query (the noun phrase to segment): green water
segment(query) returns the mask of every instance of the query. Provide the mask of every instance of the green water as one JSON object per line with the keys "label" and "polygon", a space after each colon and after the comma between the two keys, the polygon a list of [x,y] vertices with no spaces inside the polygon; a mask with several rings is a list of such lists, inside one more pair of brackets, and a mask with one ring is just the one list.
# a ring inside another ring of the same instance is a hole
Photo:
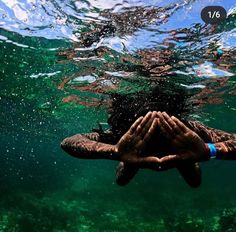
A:
{"label": "green water", "polygon": [[[1,188],[0,209],[0,231],[5,232],[49,231],[84,232],[96,232],[100,231],[115,232],[131,231],[144,232],[175,232],[209,231],[215,232],[236,231],[236,210],[235,161],[220,161],[212,160],[201,164],[202,168],[203,182],[200,188],[192,189],[186,185],[176,170],[158,173],[150,170],[141,170],[132,182],[127,187],[118,187],[115,182],[115,170],[117,163],[112,161],[96,160],[80,160],[71,157],[61,150],[60,143],[65,137],[78,133],[88,132],[97,127],[97,122],[107,122],[107,106],[98,107],[88,106],[90,102],[103,101],[109,97],[105,94],[82,90],[75,87],[82,87],[84,83],[73,81],[76,77],[90,75],[96,76],[103,75],[105,71],[126,71],[131,69],[121,58],[135,55],[135,50],[122,52],[109,48],[102,59],[79,61],[69,59],[58,55],[59,51],[76,50],[76,42],[65,38],[48,38],[42,36],[26,35],[1,27],[0,35],[9,38],[0,40],[0,56],[1,60],[0,71],[0,129],[1,133],[0,146],[0,184]],[[198,119],[207,125],[236,133],[236,119],[235,80],[236,76],[227,77],[227,85],[221,85],[218,80],[212,84],[217,89],[215,93],[208,93],[210,97],[220,97],[224,101],[217,103],[207,103],[192,113],[192,117]],[[121,93],[136,91],[147,87],[144,83],[142,75],[136,73],[131,82],[126,78],[117,78],[119,82],[119,89]],[[219,31],[235,33],[232,23],[236,22],[232,19],[230,25],[223,24],[219,26]],[[188,84],[194,83],[195,79],[189,79],[185,76],[179,75],[176,80]],[[77,51],[76,57],[86,57],[89,51]],[[227,60],[234,65],[228,71],[235,74],[235,58]],[[65,84],[64,88],[59,88],[66,77],[71,78],[71,82]],[[70,96],[78,97],[88,105],[83,104],[74,98],[70,101]],[[86,29],[77,28],[80,32]],[[235,43],[230,48],[234,49]],[[135,68],[135,63],[130,65]],[[96,70],[91,71],[94,66]],[[85,23],[84,27],[89,26]]]}

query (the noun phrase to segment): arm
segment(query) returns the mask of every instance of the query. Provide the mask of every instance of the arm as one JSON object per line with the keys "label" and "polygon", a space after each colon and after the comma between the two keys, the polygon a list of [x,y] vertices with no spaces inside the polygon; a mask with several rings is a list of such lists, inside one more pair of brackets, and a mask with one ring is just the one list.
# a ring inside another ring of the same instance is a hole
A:
{"label": "arm", "polygon": [[[107,159],[116,160],[115,149],[115,145],[104,143],[101,142],[101,136],[97,133],[90,133],[86,134],[77,134],[73,136],[64,139],[61,144],[61,148],[68,153],[73,156],[77,158],[88,159]],[[107,131],[107,136],[112,136],[112,134],[108,132]]]}
{"label": "arm", "polygon": [[165,113],[158,112],[157,115],[159,119],[160,124],[159,125],[162,132],[166,137],[170,139],[172,146],[177,149],[177,154],[169,156],[163,157],[161,161],[166,163],[171,162],[175,163],[179,161],[193,161],[195,162],[207,160],[211,158],[210,152],[207,147],[205,143],[213,143],[217,149],[216,156],[217,159],[236,159],[236,135],[224,132],[223,131],[207,127],[199,123],[195,122],[187,122],[183,123],[178,119]]}
{"label": "arm", "polygon": [[[108,143],[102,143],[104,141],[98,133],[84,134],[78,134],[68,138],[64,139],[61,144],[62,149],[71,155],[78,158],[87,159],[106,159],[122,161],[135,164],[139,164],[139,166],[145,168],[149,168],[150,166],[157,165],[158,161],[158,158],[150,156],[148,157],[144,157],[140,156],[141,151],[142,152],[150,138],[153,134],[157,125],[157,121],[154,114],[150,111],[145,117],[141,117],[136,120],[130,128],[120,139],[116,145],[106,144]],[[109,133],[106,137],[109,141]]]}
{"label": "arm", "polygon": [[213,143],[215,146],[217,150],[216,159],[236,159],[236,134],[227,133],[227,132],[220,130],[208,127],[198,122],[188,122],[189,127],[195,132],[203,139],[205,143]]}

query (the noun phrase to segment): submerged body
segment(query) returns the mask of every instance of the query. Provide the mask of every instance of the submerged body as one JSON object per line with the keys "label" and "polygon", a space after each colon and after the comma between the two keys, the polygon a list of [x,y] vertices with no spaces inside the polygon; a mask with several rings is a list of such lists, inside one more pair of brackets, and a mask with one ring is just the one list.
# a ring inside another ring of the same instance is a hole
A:
{"label": "submerged body", "polygon": [[[113,156],[114,148],[119,141],[119,138],[110,131],[107,131],[103,133],[98,133],[78,134],[64,139],[61,145],[64,150],[71,155],[77,158],[88,159],[110,159],[123,161],[119,157]],[[217,149],[217,159],[236,159],[236,134],[232,134],[205,126],[199,122],[191,121],[186,121],[185,124],[188,128],[199,136],[204,143],[214,143]],[[174,154],[179,153],[178,148],[173,147],[171,141],[160,133],[160,129],[157,127],[154,132],[141,155],[145,157],[146,156],[153,155],[159,158]],[[198,187],[201,182],[201,175],[199,167],[197,163],[191,160],[189,161],[178,162],[176,167],[189,185],[193,187]],[[117,183],[120,185],[125,185],[132,179],[140,167],[136,164],[131,162],[121,162],[118,167],[117,174]],[[209,155],[206,150],[204,160],[209,159]],[[158,168],[151,165],[147,168],[153,169],[158,171]]]}

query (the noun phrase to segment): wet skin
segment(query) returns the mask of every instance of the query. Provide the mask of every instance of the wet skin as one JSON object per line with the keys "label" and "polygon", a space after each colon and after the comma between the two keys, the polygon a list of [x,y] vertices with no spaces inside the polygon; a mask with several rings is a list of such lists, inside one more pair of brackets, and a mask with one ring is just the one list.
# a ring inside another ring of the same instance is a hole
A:
{"label": "wet skin", "polygon": [[[198,187],[201,182],[201,173],[198,164],[196,164],[194,159],[180,163],[181,159],[176,158],[179,151],[183,151],[183,147],[187,148],[187,145],[193,137],[198,138],[190,144],[192,145],[198,142],[194,148],[198,150],[200,156],[200,152],[205,152],[205,147],[202,139],[189,129],[189,135],[186,136],[179,131],[179,136],[181,136],[181,142],[173,143],[170,139],[171,133],[168,129],[166,122],[169,116],[165,113],[163,114],[159,112],[149,112],[145,117],[141,117],[133,124],[129,130],[120,140],[116,146],[116,153],[120,154],[120,158],[124,163],[119,165],[117,172],[117,183],[120,185],[126,185],[139,169],[137,168],[147,168],[159,171],[165,170],[171,168],[176,167],[187,183],[192,187]],[[186,152],[189,153],[191,148],[189,147]],[[151,153],[154,156],[150,156]],[[205,157],[206,160],[209,157]]]}
{"label": "wet skin", "polygon": [[120,185],[126,185],[135,175],[139,168],[146,168],[160,171],[176,167],[179,171],[185,180],[190,186],[195,187],[199,186],[201,182],[201,178],[199,166],[196,162],[207,160],[211,157],[205,143],[214,143],[217,150],[216,159],[236,159],[236,134],[229,133],[216,129],[207,127],[197,122],[187,122],[183,123],[178,119],[163,112],[150,112],[143,117],[138,118],[124,135],[118,141],[113,139],[114,135],[111,131],[107,131],[102,135],[98,133],[82,134],[78,134],[64,139],[61,146],[65,151],[76,158],[87,159],[107,159],[121,161],[118,167],[117,176],[117,183]]}

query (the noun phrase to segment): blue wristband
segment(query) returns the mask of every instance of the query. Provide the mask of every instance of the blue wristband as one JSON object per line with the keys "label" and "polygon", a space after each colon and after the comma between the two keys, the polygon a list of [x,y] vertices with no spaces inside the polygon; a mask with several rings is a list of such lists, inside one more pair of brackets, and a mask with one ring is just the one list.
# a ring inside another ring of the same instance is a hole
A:
{"label": "blue wristband", "polygon": [[207,145],[210,151],[210,156],[211,158],[215,158],[217,153],[217,149],[215,145],[211,143],[207,143]]}

